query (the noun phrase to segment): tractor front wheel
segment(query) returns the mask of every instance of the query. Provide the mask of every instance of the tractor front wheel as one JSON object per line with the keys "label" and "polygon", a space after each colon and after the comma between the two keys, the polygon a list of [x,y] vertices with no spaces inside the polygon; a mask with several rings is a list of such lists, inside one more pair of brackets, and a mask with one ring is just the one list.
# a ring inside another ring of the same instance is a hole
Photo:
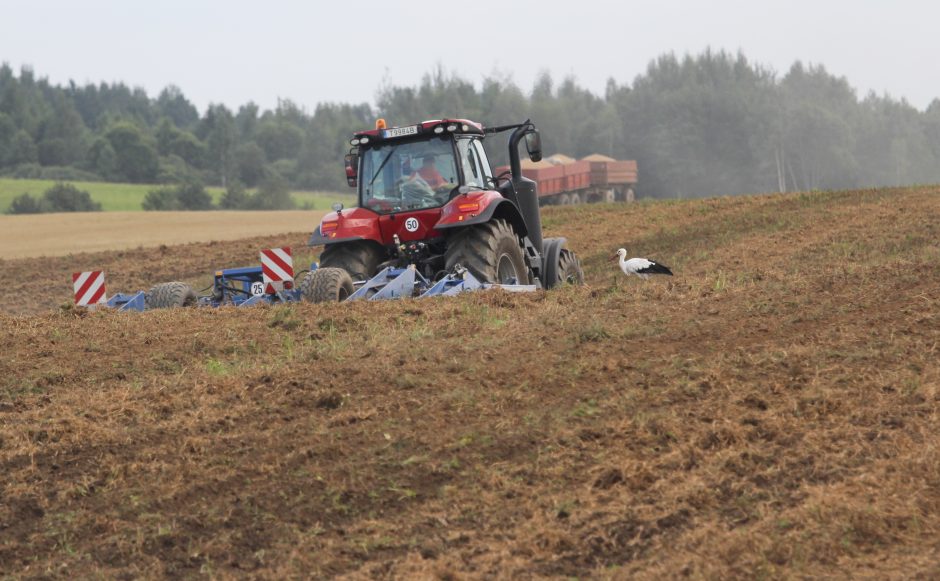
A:
{"label": "tractor front wheel", "polygon": [[198,298],[196,293],[190,285],[180,282],[171,282],[154,285],[145,296],[145,304],[148,309],[156,309],[171,308],[191,306],[196,303]]}
{"label": "tractor front wheel", "polygon": [[466,228],[454,234],[449,241],[445,256],[445,268],[450,272],[458,264],[467,269],[482,282],[504,284],[530,284],[530,278],[523,251],[518,237],[510,224],[503,220],[494,220],[487,223]]}
{"label": "tractor front wheel", "polygon": [[313,303],[330,302],[342,302],[354,292],[354,287],[352,279],[346,269],[330,267],[322,267],[307,273],[301,284],[301,290],[305,299]]}

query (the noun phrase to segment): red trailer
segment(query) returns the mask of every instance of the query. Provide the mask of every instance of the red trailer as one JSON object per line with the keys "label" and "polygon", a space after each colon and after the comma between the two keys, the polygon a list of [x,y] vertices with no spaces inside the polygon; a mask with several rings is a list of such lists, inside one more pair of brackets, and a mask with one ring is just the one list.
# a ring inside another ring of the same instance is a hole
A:
{"label": "red trailer", "polygon": [[593,185],[601,187],[608,186],[618,187],[635,185],[637,181],[637,162],[632,160],[621,161],[599,154],[592,154],[582,159],[590,163],[591,181]]}
{"label": "red trailer", "polygon": [[[537,182],[540,201],[541,205],[563,205],[585,203],[622,201],[631,202],[635,199],[635,188],[638,178],[636,161],[631,160],[621,161],[599,154],[592,154],[579,161],[559,153],[537,162],[522,161],[522,172],[525,177]],[[508,166],[496,167],[496,176],[508,170]]]}

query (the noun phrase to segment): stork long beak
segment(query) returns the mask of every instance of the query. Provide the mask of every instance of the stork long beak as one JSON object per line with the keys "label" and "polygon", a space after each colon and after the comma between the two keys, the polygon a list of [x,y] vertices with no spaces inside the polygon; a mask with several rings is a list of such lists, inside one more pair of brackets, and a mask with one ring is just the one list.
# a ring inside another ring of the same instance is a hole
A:
{"label": "stork long beak", "polygon": [[610,257],[609,261],[616,261],[619,257],[619,255],[617,254],[615,254]]}

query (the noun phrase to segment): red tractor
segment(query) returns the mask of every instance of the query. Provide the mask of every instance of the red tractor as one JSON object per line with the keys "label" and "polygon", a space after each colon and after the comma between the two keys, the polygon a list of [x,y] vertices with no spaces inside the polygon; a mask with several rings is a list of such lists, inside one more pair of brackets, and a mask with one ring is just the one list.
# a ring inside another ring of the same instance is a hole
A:
{"label": "red tractor", "polygon": [[[301,284],[306,298],[315,302],[345,300],[380,273],[410,269],[426,285],[467,271],[484,286],[499,285],[551,288],[564,283],[583,284],[583,273],[577,256],[565,246],[565,238],[543,239],[536,183],[522,176],[518,145],[524,140],[530,160],[541,160],[540,135],[532,122],[488,128],[466,119],[433,120],[410,126],[388,128],[380,118],[375,129],[355,133],[345,163],[348,186],[358,188],[358,207],[345,209],[339,204],[325,216],[309,241],[310,246],[324,245],[319,268],[310,272]],[[512,130],[509,143],[510,170],[494,177],[482,143],[485,135]]]}

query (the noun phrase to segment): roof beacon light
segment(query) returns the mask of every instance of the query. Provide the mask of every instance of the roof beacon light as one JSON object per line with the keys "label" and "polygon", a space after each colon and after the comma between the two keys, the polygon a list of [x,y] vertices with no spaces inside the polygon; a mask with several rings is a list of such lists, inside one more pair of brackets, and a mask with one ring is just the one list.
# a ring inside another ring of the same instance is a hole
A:
{"label": "roof beacon light", "polygon": [[376,124],[375,129],[380,130],[386,129],[387,126],[384,118],[380,118],[376,120]]}

